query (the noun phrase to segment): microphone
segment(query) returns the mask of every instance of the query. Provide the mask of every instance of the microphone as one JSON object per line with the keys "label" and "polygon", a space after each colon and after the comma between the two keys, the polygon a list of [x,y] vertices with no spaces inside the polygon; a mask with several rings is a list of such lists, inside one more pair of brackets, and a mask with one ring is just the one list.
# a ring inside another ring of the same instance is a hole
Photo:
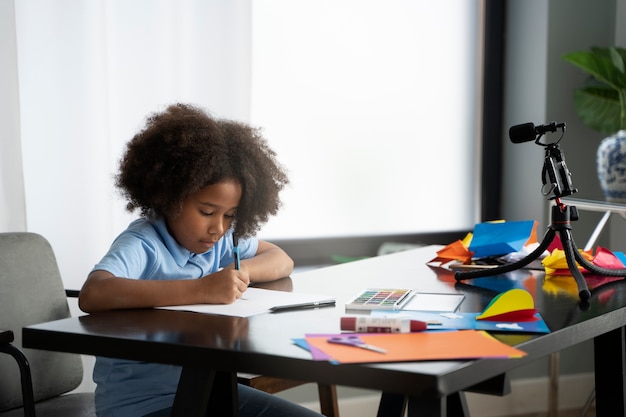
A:
{"label": "microphone", "polygon": [[550,122],[549,124],[536,126],[532,123],[528,123],[512,126],[509,130],[509,137],[513,143],[522,143],[534,140],[547,132],[556,132],[559,127],[565,132],[565,123]]}

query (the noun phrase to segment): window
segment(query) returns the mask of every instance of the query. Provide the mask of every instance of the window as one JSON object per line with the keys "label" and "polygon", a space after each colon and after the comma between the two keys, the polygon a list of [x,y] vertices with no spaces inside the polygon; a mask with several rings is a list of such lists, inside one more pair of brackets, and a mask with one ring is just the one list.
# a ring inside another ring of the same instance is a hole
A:
{"label": "window", "polygon": [[291,184],[284,194],[284,209],[262,230],[262,236],[279,239],[394,234],[472,229],[477,217],[479,128],[479,23],[478,3],[474,1],[443,2],[406,0],[374,1],[351,0],[323,1],[260,0],[252,2],[252,50],[251,117],[253,124],[260,126],[290,173]]}

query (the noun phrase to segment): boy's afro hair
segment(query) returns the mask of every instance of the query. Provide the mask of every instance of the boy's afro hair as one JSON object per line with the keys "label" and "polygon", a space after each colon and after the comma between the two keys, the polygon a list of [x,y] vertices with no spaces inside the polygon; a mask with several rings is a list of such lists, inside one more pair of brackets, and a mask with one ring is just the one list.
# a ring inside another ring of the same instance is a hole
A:
{"label": "boy's afro hair", "polygon": [[148,117],[145,127],[131,139],[121,160],[115,184],[127,201],[127,209],[132,212],[138,208],[143,216],[152,215],[170,217],[179,214],[184,199],[207,185],[234,179],[242,185],[242,196],[235,217],[235,233],[241,237],[253,235],[272,215],[276,214],[281,205],[279,193],[288,182],[287,174],[276,160],[276,154],[269,146],[258,130],[246,124],[230,120],[213,118],[200,108],[184,104],[173,104],[160,113],[155,113]]}

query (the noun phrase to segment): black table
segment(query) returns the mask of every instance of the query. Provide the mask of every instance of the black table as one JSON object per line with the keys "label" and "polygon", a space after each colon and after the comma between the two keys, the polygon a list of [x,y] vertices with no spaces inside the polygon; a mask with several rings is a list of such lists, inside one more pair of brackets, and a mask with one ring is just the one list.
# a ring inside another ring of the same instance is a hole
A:
{"label": "black table", "polygon": [[[222,415],[237,415],[236,371],[384,391],[378,415],[400,415],[406,399],[410,416],[465,416],[467,412],[462,391],[506,393],[508,371],[590,339],[594,340],[596,384],[596,412],[598,416],[626,416],[624,372],[626,309],[626,282],[596,277],[588,280],[592,295],[588,303],[581,305],[573,280],[565,278],[545,280],[542,271],[520,270],[501,276],[475,279],[457,283],[452,272],[426,265],[439,247],[427,247],[299,273],[271,284],[276,289],[336,295],[337,306],[258,315],[247,318],[208,315],[190,312],[153,309],[110,311],[30,326],[23,329],[24,347],[180,365],[183,369],[175,404],[175,415],[186,416],[203,415],[207,407]],[[493,334],[500,340],[526,352],[527,356],[517,359],[492,359],[373,364],[334,364],[312,360],[307,352],[291,343],[292,338],[302,338],[305,333],[339,333],[339,317],[345,314],[344,303],[364,287],[408,287],[424,292],[462,292],[467,294],[460,311],[482,311],[497,293],[514,288],[524,288],[535,296],[535,305],[552,332],[544,335]]]}

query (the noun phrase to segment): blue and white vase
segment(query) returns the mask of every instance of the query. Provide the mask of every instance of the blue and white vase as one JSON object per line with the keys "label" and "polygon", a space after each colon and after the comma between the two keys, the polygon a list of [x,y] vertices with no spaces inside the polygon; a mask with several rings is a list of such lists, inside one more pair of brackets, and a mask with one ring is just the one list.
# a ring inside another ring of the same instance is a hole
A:
{"label": "blue and white vase", "polygon": [[607,201],[612,202],[626,203],[626,130],[620,130],[617,133],[602,140],[597,151],[597,171],[600,184]]}

